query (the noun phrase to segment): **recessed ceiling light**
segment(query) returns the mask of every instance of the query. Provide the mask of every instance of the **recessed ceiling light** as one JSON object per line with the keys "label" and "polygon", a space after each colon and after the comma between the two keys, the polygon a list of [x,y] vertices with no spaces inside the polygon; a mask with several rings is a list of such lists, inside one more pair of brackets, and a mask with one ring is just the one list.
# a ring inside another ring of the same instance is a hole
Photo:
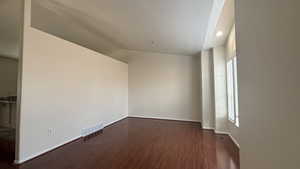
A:
{"label": "recessed ceiling light", "polygon": [[217,37],[219,37],[223,36],[223,32],[222,31],[218,31],[216,34]]}

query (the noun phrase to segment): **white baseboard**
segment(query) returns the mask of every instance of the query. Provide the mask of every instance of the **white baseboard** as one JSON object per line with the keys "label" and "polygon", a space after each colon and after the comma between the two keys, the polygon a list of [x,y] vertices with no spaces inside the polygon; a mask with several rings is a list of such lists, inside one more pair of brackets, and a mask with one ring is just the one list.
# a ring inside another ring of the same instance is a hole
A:
{"label": "white baseboard", "polygon": [[240,146],[237,141],[231,134],[232,133],[221,131],[215,131],[216,134],[221,134],[228,135],[235,145],[239,148],[240,148]]}
{"label": "white baseboard", "polygon": [[240,146],[236,139],[230,134],[229,135],[229,136],[236,146],[240,149]]}
{"label": "white baseboard", "polygon": [[[83,135],[79,135],[81,136],[78,136],[63,142],[63,143],[57,145],[50,148],[48,148],[40,152],[34,154],[30,156],[23,159],[18,160],[14,160],[14,164],[20,165],[21,164],[33,159],[46,153],[51,151],[64,145],[74,141],[82,137],[83,137]],[[104,127],[102,128],[104,128],[114,123],[124,119],[128,117],[129,116],[125,116],[121,118],[118,118],[120,119],[114,121],[107,124],[106,123]]]}
{"label": "white baseboard", "polygon": [[215,130],[215,133],[218,134],[230,135],[230,133],[225,131],[221,131]]}
{"label": "white baseboard", "polygon": [[35,158],[44,154],[57,148],[64,145],[76,140],[82,137],[83,136],[78,136],[74,138],[73,138],[62,143],[57,145],[50,148],[48,148],[40,152],[34,154],[30,156],[23,159],[18,160],[14,160],[14,164],[17,164],[18,165],[26,162]]}
{"label": "white baseboard", "polygon": [[109,123],[105,124],[103,128],[104,128],[111,125],[124,119],[128,117],[127,115],[125,116],[124,116],[116,120]]}
{"label": "white baseboard", "polygon": [[99,124],[92,126],[91,127],[82,129],[81,134],[82,137],[84,137],[88,136],[92,134],[100,131],[103,130],[104,126],[103,123],[99,123]]}
{"label": "white baseboard", "polygon": [[207,130],[211,130],[215,131],[215,128],[213,127],[202,126],[202,129]]}
{"label": "white baseboard", "polygon": [[182,121],[190,122],[194,122],[201,123],[201,121],[199,120],[183,119],[176,118],[162,117],[156,117],[150,116],[152,117],[144,116],[140,116],[132,115],[127,116],[130,118],[130,117],[135,118],[140,118],[151,119],[166,120]]}

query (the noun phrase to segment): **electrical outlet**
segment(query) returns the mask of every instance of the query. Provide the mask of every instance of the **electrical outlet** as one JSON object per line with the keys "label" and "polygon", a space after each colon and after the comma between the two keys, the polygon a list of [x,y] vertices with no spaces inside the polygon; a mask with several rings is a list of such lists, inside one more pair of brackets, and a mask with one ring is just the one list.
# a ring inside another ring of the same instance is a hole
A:
{"label": "electrical outlet", "polygon": [[50,128],[48,130],[48,136],[50,136],[54,135],[54,129]]}

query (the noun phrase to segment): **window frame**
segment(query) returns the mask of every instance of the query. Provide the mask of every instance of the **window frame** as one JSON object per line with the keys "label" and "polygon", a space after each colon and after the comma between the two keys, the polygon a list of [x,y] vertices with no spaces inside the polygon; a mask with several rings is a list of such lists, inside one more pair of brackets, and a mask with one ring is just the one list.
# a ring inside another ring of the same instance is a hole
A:
{"label": "window frame", "polygon": [[233,123],[236,127],[239,127],[239,108],[238,97],[238,93],[237,66],[237,58],[238,57],[234,56],[227,61],[226,67],[226,71],[227,79],[226,77],[227,85],[227,104],[228,116],[228,120]]}

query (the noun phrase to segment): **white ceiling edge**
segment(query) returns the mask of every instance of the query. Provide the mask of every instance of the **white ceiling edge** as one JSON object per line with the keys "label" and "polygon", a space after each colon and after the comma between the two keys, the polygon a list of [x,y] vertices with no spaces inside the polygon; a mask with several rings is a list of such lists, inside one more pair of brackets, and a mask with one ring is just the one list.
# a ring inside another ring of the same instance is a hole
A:
{"label": "white ceiling edge", "polygon": [[215,35],[215,34],[219,19],[222,14],[223,8],[225,4],[225,0],[214,0],[212,10],[210,16],[205,39],[203,47],[203,50],[206,50],[211,48],[214,46],[211,43],[211,38],[212,40]]}

